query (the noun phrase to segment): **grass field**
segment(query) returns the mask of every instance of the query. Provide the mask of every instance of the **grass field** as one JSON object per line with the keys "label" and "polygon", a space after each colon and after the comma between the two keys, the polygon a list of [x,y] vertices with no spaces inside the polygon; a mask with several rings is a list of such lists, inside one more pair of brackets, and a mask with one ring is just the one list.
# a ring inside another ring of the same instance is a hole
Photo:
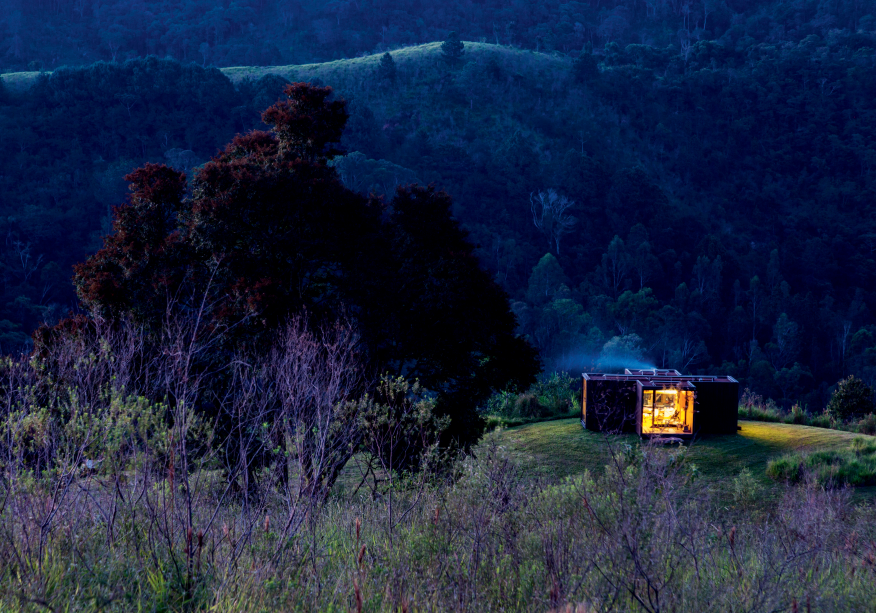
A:
{"label": "grass field", "polygon": [[[768,461],[788,452],[822,449],[839,449],[848,447],[853,439],[862,435],[814,427],[775,423],[740,421],[741,431],[736,435],[710,437],[695,441],[687,448],[688,459],[696,465],[702,479],[720,489],[747,467],[768,494],[778,491],[780,487],[767,476],[765,470]],[[491,433],[490,437],[509,449],[534,476],[560,477],[579,473],[587,469],[600,471],[608,459],[610,445],[637,444],[636,435],[609,435],[582,430],[579,419],[568,419],[527,425]],[[854,497],[864,499],[876,498],[876,486],[857,489]]]}

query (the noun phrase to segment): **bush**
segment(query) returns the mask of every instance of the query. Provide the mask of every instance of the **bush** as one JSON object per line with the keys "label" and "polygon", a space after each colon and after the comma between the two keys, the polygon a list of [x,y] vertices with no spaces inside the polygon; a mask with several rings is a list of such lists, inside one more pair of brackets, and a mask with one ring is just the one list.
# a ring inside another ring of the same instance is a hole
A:
{"label": "bush", "polygon": [[495,393],[488,399],[486,406],[483,410],[487,415],[512,416],[517,398],[517,394],[506,390]]}
{"label": "bush", "polygon": [[840,381],[827,407],[827,411],[836,419],[840,421],[847,421],[852,419],[861,418],[876,411],[873,398],[873,390],[860,379],[851,376]]}
{"label": "bush", "polygon": [[518,394],[508,391],[497,392],[489,399],[482,411],[488,415],[498,416],[503,418],[518,419],[543,419],[549,417],[559,417],[569,415],[580,408],[574,387],[575,379],[564,372],[554,372],[550,376],[542,378],[525,393]]}
{"label": "bush", "polygon": [[809,425],[816,427],[827,428],[829,429],[836,428],[836,422],[827,411],[821,413],[812,417]]}
{"label": "bush", "polygon": [[808,425],[811,421],[807,412],[797,402],[792,406],[789,418],[790,423],[801,425]]}
{"label": "bush", "polygon": [[843,426],[827,409],[822,413],[813,415],[798,403],[793,404],[790,412],[783,412],[772,399],[766,399],[746,388],[741,399],[738,415],[740,419],[746,419],[756,421],[802,425],[831,429],[844,429],[869,434],[869,430],[861,428],[872,428],[876,433],[876,417],[870,422]]}
{"label": "bush", "polygon": [[768,422],[780,422],[784,421],[783,415],[773,400],[769,399],[765,400],[761,395],[757,394],[746,388],[743,393],[739,409],[739,418]]}
{"label": "bush", "polygon": [[539,403],[543,406],[547,414],[553,416],[569,414],[575,406],[576,393],[573,387],[576,380],[564,372],[554,372],[549,377],[540,379],[530,390],[538,399]]}
{"label": "bush", "polygon": [[871,413],[856,423],[856,431],[862,434],[872,435],[876,435],[876,414]]}
{"label": "bush", "polygon": [[417,381],[412,383],[401,377],[393,377],[386,374],[381,377],[373,396],[360,404],[358,419],[362,436],[361,446],[390,478],[393,471],[418,469],[439,459],[440,453],[438,442],[449,423],[449,418],[435,415],[435,399],[428,396]]}
{"label": "bush", "polygon": [[515,416],[526,418],[537,418],[547,416],[547,412],[535,394],[531,393],[520,394],[515,400],[514,409]]}
{"label": "bush", "polygon": [[759,421],[779,423],[784,421],[783,416],[780,412],[777,407],[763,407],[755,406],[753,407],[740,407],[739,414],[739,418]]}
{"label": "bush", "polygon": [[738,476],[734,478],[731,488],[731,492],[732,498],[737,508],[741,510],[747,510],[756,505],[760,498],[762,487],[750,470],[746,468],[741,471]]}
{"label": "bush", "polygon": [[855,438],[849,449],[789,454],[768,463],[767,474],[773,479],[795,483],[802,481],[808,475],[812,475],[818,484],[832,486],[861,486],[876,485],[876,441]]}

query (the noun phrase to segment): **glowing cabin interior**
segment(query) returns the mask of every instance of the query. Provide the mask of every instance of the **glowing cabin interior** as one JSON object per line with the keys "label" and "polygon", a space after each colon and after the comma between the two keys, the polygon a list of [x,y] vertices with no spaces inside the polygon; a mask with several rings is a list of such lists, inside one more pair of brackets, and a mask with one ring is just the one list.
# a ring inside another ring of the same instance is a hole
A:
{"label": "glowing cabin interior", "polygon": [[694,406],[694,392],[690,390],[666,389],[643,389],[641,434],[691,434],[693,430]]}

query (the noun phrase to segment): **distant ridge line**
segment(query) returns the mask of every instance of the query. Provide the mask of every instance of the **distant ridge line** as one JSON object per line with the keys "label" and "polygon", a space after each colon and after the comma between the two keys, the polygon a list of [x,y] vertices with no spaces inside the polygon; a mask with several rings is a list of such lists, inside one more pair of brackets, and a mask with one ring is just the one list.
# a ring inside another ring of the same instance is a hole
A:
{"label": "distant ridge line", "polygon": [[[277,75],[291,80],[321,77],[323,72],[331,73],[333,68],[348,67],[362,67],[373,65],[375,69],[385,51],[367,55],[324,62],[294,65],[272,66],[235,66],[217,68],[235,84],[248,77],[256,79],[269,75]],[[550,53],[538,52],[531,50],[480,42],[464,41],[466,53],[477,55],[485,53],[503,54],[508,60],[512,57],[522,58],[537,55],[541,59],[564,63],[572,61],[569,57]],[[389,50],[396,62],[403,66],[417,60],[422,60],[424,55],[439,55],[442,42],[432,42]],[[26,92],[36,81],[41,74],[51,75],[53,71],[32,71],[0,74],[0,78],[8,91],[15,94]],[[84,68],[93,64],[84,64],[70,68]]]}

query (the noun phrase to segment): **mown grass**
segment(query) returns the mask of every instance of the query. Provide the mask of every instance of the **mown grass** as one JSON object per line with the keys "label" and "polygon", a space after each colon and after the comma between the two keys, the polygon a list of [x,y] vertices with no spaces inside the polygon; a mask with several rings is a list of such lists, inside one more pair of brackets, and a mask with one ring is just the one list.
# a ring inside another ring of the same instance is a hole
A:
{"label": "mown grass", "polygon": [[[793,452],[830,451],[837,452],[847,449],[855,438],[862,438],[859,434],[798,425],[766,422],[740,421],[741,429],[737,435],[717,436],[695,440],[687,449],[687,459],[696,465],[699,476],[716,491],[729,489],[729,482],[747,469],[764,491],[766,497],[777,495],[781,488],[767,474],[767,467],[770,461]],[[608,460],[608,449],[624,445],[636,445],[639,439],[634,435],[610,435],[582,430],[579,418],[537,423],[494,432],[489,435],[508,448],[534,476],[568,476],[582,474],[585,470],[600,471]],[[876,487],[860,487],[855,498],[876,498]],[[876,437],[863,437],[869,440],[876,441]]]}

